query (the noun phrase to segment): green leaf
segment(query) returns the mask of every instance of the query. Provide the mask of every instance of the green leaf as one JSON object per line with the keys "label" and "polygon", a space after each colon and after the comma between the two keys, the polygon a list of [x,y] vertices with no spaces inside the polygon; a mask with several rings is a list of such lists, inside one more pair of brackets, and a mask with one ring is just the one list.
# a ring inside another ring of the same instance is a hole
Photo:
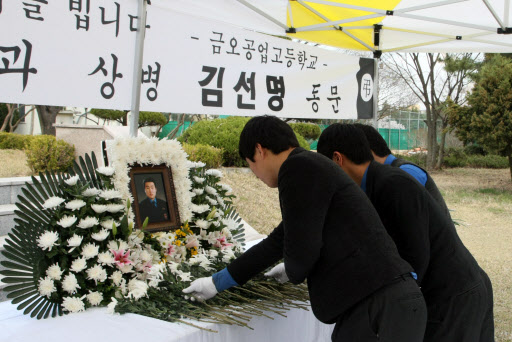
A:
{"label": "green leaf", "polygon": [[[40,297],[39,293],[36,289],[33,293],[26,294],[18,297],[12,300],[12,304],[16,304],[25,301],[20,306],[26,303],[28,304],[34,300],[38,297]],[[19,306],[18,309],[21,309]]]}
{"label": "green leaf", "polygon": [[[19,270],[24,270],[30,272],[32,271],[32,268],[14,263],[9,261],[1,261],[0,264],[8,268],[11,268]],[[2,281],[4,281],[3,279]]]}
{"label": "green leaf", "polygon": [[31,287],[18,290],[10,292],[7,296],[8,299],[15,298],[26,294],[30,292],[31,291],[33,291],[29,294],[31,295],[39,292],[37,291],[39,290],[35,289],[35,286],[31,286]]}
{"label": "green leaf", "polygon": [[41,303],[40,303],[34,308],[30,314],[30,317],[33,318],[35,317],[43,305],[46,304],[47,300],[45,299],[47,298],[41,297]]}
{"label": "green leaf", "polygon": [[142,230],[146,229],[147,226],[149,221],[149,217],[146,217],[146,218],[143,223],[142,226],[141,230],[142,228]]}
{"label": "green leaf", "polygon": [[25,288],[33,288],[35,284],[31,283],[20,283],[22,284],[10,285],[3,288],[5,289],[2,289],[6,292],[9,292]]}
{"label": "green leaf", "polygon": [[[50,305],[52,303],[48,301],[46,301],[45,305],[42,307],[38,315],[37,314],[37,319],[40,320],[43,316]],[[30,316],[33,317],[36,315],[34,313],[34,316]],[[37,308],[35,311],[36,312]]]}

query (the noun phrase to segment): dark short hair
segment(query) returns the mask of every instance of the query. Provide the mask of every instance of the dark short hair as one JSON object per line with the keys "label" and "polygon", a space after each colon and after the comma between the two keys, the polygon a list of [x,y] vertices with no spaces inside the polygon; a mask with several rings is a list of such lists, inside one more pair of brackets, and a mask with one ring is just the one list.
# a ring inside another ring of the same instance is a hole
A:
{"label": "dark short hair", "polygon": [[255,148],[258,143],[263,147],[269,149],[273,154],[278,154],[290,148],[299,147],[299,143],[295,134],[291,127],[286,123],[280,119],[274,116],[265,115],[254,117],[247,122],[240,135],[239,146],[239,152],[240,156],[244,161],[247,157],[250,161],[254,161]]}
{"label": "dark short hair", "polygon": [[369,144],[362,130],[353,124],[347,124],[335,123],[326,128],[322,133],[317,144],[317,152],[331,159],[332,159],[335,151],[343,154],[354,163],[359,165],[365,162],[373,160]]}
{"label": "dark short hair", "polygon": [[143,184],[145,188],[145,184],[149,182],[152,182],[155,186],[156,188],[156,183],[154,179],[151,177],[147,177],[149,178],[145,178],[143,181]]}
{"label": "dark short hair", "polygon": [[377,156],[381,157],[385,157],[391,153],[391,152],[386,142],[380,133],[373,126],[356,123],[355,125],[361,129],[364,133],[369,143],[370,148]]}

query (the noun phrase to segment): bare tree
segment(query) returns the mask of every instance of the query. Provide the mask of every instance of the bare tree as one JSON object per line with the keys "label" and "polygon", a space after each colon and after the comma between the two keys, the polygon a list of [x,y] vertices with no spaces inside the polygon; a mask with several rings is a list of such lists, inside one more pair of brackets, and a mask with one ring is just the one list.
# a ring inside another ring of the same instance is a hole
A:
{"label": "bare tree", "polygon": [[0,131],[7,131],[8,128],[10,133],[14,131],[22,120],[35,109],[33,106],[29,111],[25,111],[23,115],[17,117],[15,122],[15,117],[16,110],[19,114],[21,109],[26,107],[26,105],[22,105],[18,107],[17,105],[11,104],[5,104],[7,108],[7,113],[0,128]]}
{"label": "bare tree", "polygon": [[[428,129],[427,144],[428,155],[427,160],[427,169],[440,168],[444,157],[444,147],[448,122],[445,111],[445,102],[449,97],[456,103],[463,103],[470,83],[472,73],[477,69],[479,54],[464,53],[456,54],[424,53],[396,53],[385,55],[383,61],[394,74],[405,82],[410,89],[426,108],[426,124]],[[437,143],[438,133],[438,121],[441,121],[441,139],[440,144]]]}
{"label": "bare tree", "polygon": [[53,126],[56,121],[57,114],[65,107],[56,106],[36,105],[37,110],[40,122],[42,134],[51,135],[56,136],[56,130],[54,126]]}

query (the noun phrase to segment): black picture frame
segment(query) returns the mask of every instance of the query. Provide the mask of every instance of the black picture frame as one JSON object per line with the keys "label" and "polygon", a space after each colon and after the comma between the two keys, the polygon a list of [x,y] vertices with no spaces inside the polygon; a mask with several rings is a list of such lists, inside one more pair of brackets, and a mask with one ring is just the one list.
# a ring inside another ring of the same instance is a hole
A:
{"label": "black picture frame", "polygon": [[[142,225],[147,216],[150,220],[144,230],[153,232],[174,230],[180,228],[181,224],[175,189],[172,175],[171,168],[164,164],[156,165],[148,165],[132,164],[129,172],[130,182],[130,190],[134,201],[132,206],[135,216],[135,227],[142,230]],[[156,190],[156,203],[150,203],[151,196],[153,196],[151,182]],[[148,190],[146,190],[146,182]]]}

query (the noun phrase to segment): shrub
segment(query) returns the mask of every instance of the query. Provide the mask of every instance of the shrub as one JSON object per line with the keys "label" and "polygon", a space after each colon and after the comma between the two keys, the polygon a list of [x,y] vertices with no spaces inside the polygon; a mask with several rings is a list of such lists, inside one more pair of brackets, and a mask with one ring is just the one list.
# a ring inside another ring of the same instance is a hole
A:
{"label": "shrub", "polygon": [[238,150],[239,137],[242,130],[250,118],[240,117],[229,117],[224,119],[207,120],[199,121],[185,131],[178,140],[183,143],[188,143],[193,145],[200,144],[209,145],[223,150],[222,155],[225,166],[245,166],[245,162],[239,157]]}
{"label": "shrub", "polygon": [[470,155],[485,155],[487,154],[485,150],[480,146],[476,144],[471,144],[464,147],[464,153],[469,156]]}
{"label": "shrub", "polygon": [[423,168],[427,167],[426,166],[427,153],[417,153],[416,154],[398,155],[395,156],[409,161]]}
{"label": "shrub", "polygon": [[139,123],[138,125],[140,129],[140,127],[151,126],[163,126],[170,121],[165,116],[165,115],[159,112],[143,112],[143,111],[139,113]]}
{"label": "shrub", "polygon": [[[243,128],[250,118],[240,117],[230,117],[221,119],[199,121],[185,131],[178,139],[181,143],[188,143],[193,145],[202,144],[213,146],[222,149],[222,156],[224,161],[223,166],[235,166],[242,167],[247,166],[245,161],[240,158],[238,150],[239,140],[240,134]],[[304,138],[296,133],[300,146],[309,150],[309,145]]]}
{"label": "shrub", "polygon": [[37,173],[47,171],[65,171],[72,165],[75,155],[75,147],[62,140],[57,140],[54,136],[44,135],[40,135],[32,137],[32,138],[25,151],[27,156],[27,163],[34,173]]}
{"label": "shrub", "polygon": [[472,155],[467,157],[466,166],[477,168],[492,168],[496,169],[501,168],[509,168],[508,158],[496,155],[484,155],[486,156],[478,155]]}
{"label": "shrub", "polygon": [[124,111],[115,110],[103,109],[93,109],[89,112],[99,118],[101,118],[107,120],[114,120],[120,122],[121,122],[126,119],[125,118],[128,112]]}
{"label": "shrub", "polygon": [[7,149],[24,150],[29,144],[33,136],[27,135],[23,135],[14,133],[0,132],[0,149]]}
{"label": "shrub", "polygon": [[310,140],[314,140],[318,139],[321,134],[321,130],[319,126],[315,124],[311,123],[290,123],[290,125],[295,132],[300,134],[300,135],[306,139]]}
{"label": "shrub", "polygon": [[183,148],[188,155],[188,160],[196,162],[202,162],[206,164],[206,168],[217,168],[221,166],[223,162],[222,156],[223,152],[221,148],[217,148],[212,146],[201,144],[192,145],[187,143],[183,144]]}

